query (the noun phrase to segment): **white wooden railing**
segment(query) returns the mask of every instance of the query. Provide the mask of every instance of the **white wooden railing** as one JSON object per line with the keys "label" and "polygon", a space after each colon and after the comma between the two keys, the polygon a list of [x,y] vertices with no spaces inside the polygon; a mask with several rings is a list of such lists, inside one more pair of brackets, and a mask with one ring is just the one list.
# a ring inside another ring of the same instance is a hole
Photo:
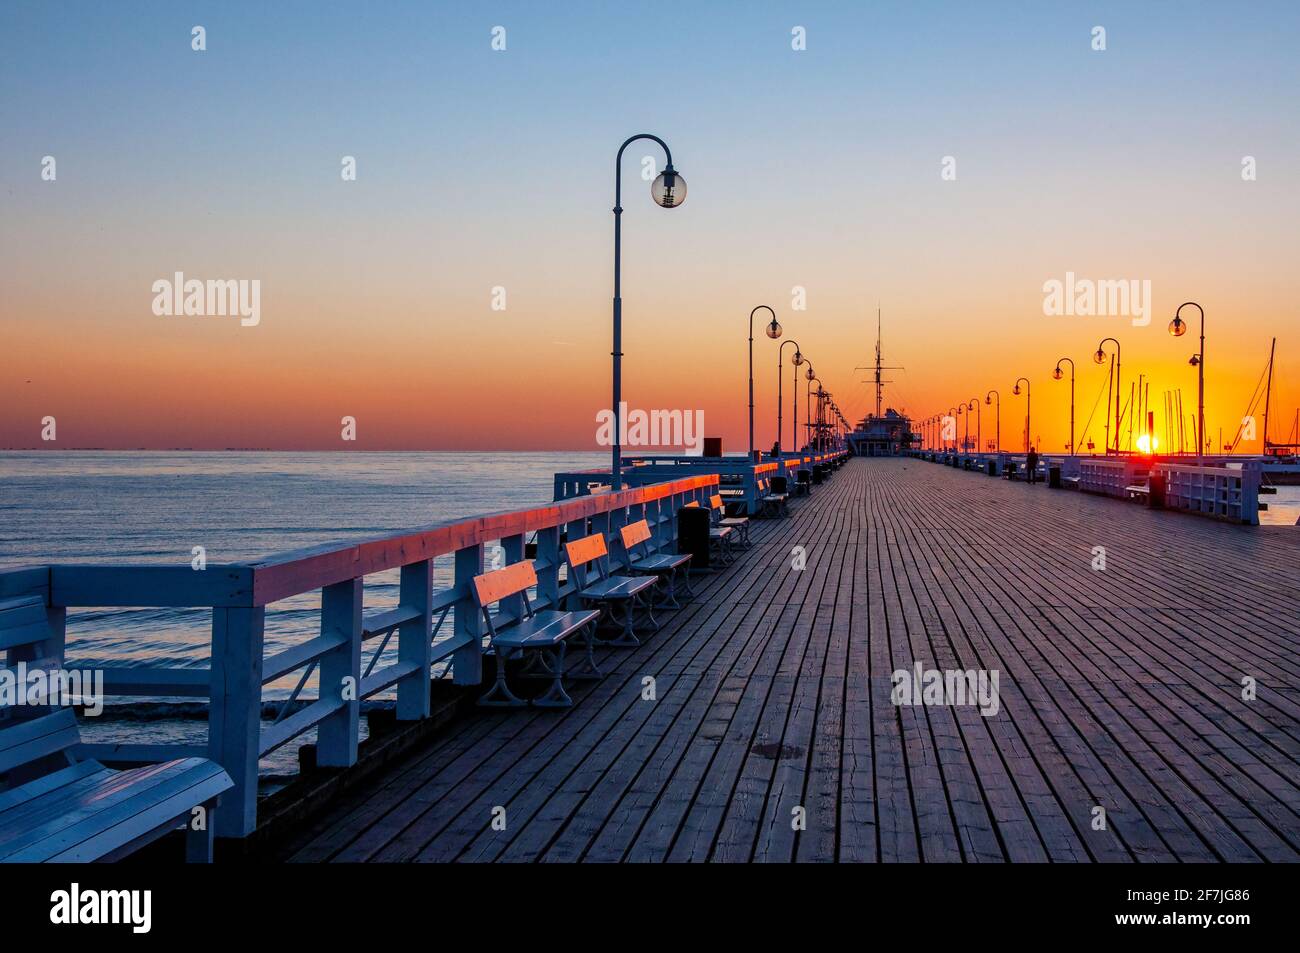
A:
{"label": "white wooden railing", "polygon": [[[793,492],[799,470],[844,462],[849,456],[848,450],[833,450],[824,452],[787,453],[778,458],[765,457],[757,463],[746,457],[699,457],[664,454],[637,455],[625,457],[624,480],[627,485],[638,485],[666,480],[693,473],[714,473],[718,475],[724,497],[746,515],[755,515],[762,509],[758,482],[780,476],[787,479],[789,491]],[[609,469],[598,469],[555,474],[555,498],[559,500],[587,494],[609,482]]]}
{"label": "white wooden railing", "polygon": [[[705,504],[719,486],[718,474],[702,474],[674,481],[576,498],[533,509],[485,515],[360,541],[335,543],[282,554],[260,562],[195,569],[166,566],[61,565],[0,571],[0,598],[38,593],[46,600],[54,649],[75,643],[75,633],[66,632],[67,607],[208,607],[212,614],[208,668],[124,667],[104,670],[106,695],[207,698],[209,705],[207,746],[140,744],[87,746],[89,754],[108,762],[157,761],[202,754],[221,764],[236,783],[217,814],[218,836],[246,836],[256,828],[258,760],[315,727],[318,765],[344,768],[357,761],[361,700],[395,689],[398,721],[414,721],[430,717],[430,666],[448,659],[455,684],[479,685],[485,648],[482,620],[470,597],[470,579],[484,570],[485,547],[498,542],[506,565],[524,559],[526,537],[535,536],[538,583],[534,607],[558,606],[573,587],[561,571],[560,533],[574,539],[590,532],[615,533],[619,526],[646,518],[652,531],[651,550],[676,548],[676,513],[690,501]],[[321,592],[319,633],[267,658],[264,653],[264,630],[268,605],[315,589]],[[400,570],[399,605],[365,611],[366,576]],[[296,687],[273,719],[263,719],[264,686],[297,675]],[[452,584],[435,589],[433,559],[450,556],[453,562]],[[299,708],[293,704],[314,675],[318,697]],[[518,609],[506,606],[500,622],[508,626]],[[395,634],[398,653],[380,659]]]}
{"label": "white wooden railing", "polygon": [[1128,459],[1122,460],[1086,459],[1081,461],[1079,471],[1079,490],[1124,499],[1129,497],[1128,487],[1145,478],[1149,470],[1149,464],[1140,460]]}
{"label": "white wooden railing", "polygon": [[1254,525],[1259,523],[1259,491],[1263,469],[1258,463],[1247,462],[1237,467],[1205,466],[1174,464],[1157,464],[1156,472],[1165,478],[1164,507]]}

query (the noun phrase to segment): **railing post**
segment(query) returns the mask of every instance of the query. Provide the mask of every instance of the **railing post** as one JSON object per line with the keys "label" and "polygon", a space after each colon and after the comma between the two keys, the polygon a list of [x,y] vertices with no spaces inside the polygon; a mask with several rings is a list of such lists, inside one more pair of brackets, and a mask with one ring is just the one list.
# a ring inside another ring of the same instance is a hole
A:
{"label": "railing post", "polygon": [[479,685],[482,680],[482,621],[469,590],[473,577],[483,573],[483,545],[477,544],[455,551],[454,583],[457,590],[464,590],[464,594],[456,602],[454,608],[454,625],[457,638],[468,637],[470,641],[454,652],[452,666],[454,683],[458,685]]}
{"label": "railing post", "polygon": [[343,702],[343,707],[319,722],[317,745],[317,763],[324,767],[347,767],[356,763],[359,734],[359,693],[361,674],[362,609],[363,579],[355,578],[322,588],[321,635],[340,635],[344,644],[320,657],[319,699],[335,699]]}
{"label": "railing post", "polygon": [[[650,527],[649,517],[650,513],[650,505],[643,501],[641,503],[633,504],[623,511],[620,526],[627,526],[645,520],[649,529]],[[618,542],[618,550],[622,555],[623,568],[630,570],[630,565],[632,557],[623,546],[620,538]]]}
{"label": "railing post", "polygon": [[675,539],[675,529],[669,526],[675,522],[676,509],[673,505],[678,496],[671,494],[665,497],[660,497],[654,501],[654,513],[652,551],[657,552],[665,546],[665,539]]}
{"label": "railing post", "polygon": [[[520,533],[507,537],[503,537],[499,542],[503,551],[503,567],[521,561],[524,557],[524,537]],[[518,618],[522,617],[523,609],[523,599],[521,595],[514,595],[501,600],[498,608]]]}
{"label": "railing post", "polygon": [[243,608],[214,608],[212,619],[212,651],[210,663],[210,691],[208,756],[225,769],[234,782],[233,790],[224,795],[217,816],[216,835],[224,837],[245,837],[256,829],[258,764],[260,753],[264,606]]}
{"label": "railing post", "polygon": [[47,623],[50,633],[50,637],[44,641],[40,647],[41,657],[56,658],[61,666],[66,662],[66,607],[49,604],[47,596],[46,615]]}
{"label": "railing post", "polygon": [[418,665],[418,673],[402,680],[397,687],[397,720],[412,721],[428,717],[431,711],[430,694],[430,671],[432,663],[432,621],[431,604],[433,569],[433,559],[427,559],[403,566],[400,572],[399,603],[419,610],[421,614],[419,618],[401,624],[398,629],[398,652],[399,662]]}
{"label": "railing post", "polygon": [[[572,542],[585,537],[588,532],[587,521],[585,517],[565,523],[565,534],[567,542]],[[565,584],[571,589],[576,589],[577,582],[570,570]],[[562,546],[559,551],[559,562],[565,562],[564,550]],[[569,601],[572,607],[579,601],[570,593]]]}
{"label": "railing post", "polygon": [[539,603],[543,602],[555,609],[559,608],[559,533],[558,526],[539,530],[536,536],[537,562],[548,564],[537,571],[538,580],[537,593]]}
{"label": "railing post", "polygon": [[1254,461],[1247,461],[1242,466],[1241,477],[1239,521],[1246,524],[1259,525],[1259,510],[1258,499],[1262,473],[1262,464]]}

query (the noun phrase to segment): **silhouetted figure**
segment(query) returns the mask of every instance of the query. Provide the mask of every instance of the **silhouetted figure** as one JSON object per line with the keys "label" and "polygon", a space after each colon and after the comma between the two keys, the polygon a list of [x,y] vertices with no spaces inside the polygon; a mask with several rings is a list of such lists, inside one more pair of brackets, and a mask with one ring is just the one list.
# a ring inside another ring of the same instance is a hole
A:
{"label": "silhouetted figure", "polygon": [[1032,484],[1037,483],[1037,469],[1039,460],[1039,456],[1035,448],[1031,447],[1027,455],[1027,483]]}

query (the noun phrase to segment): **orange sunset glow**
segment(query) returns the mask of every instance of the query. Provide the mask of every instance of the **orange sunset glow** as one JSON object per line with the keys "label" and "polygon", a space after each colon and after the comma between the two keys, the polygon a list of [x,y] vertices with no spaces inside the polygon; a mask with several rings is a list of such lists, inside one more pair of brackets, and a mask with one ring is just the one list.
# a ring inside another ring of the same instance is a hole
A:
{"label": "orange sunset glow", "polygon": [[[99,48],[53,55],[95,80],[89,102],[79,90],[54,86],[39,101],[19,96],[1,172],[6,192],[0,447],[41,447],[41,419],[58,419],[60,447],[339,449],[339,419],[356,418],[358,449],[595,449],[596,413],[610,404],[611,207],[615,148],[643,126],[669,135],[691,199],[671,212],[652,203],[640,174],[641,152],[624,160],[624,399],[633,407],[704,410],[707,433],[742,451],[746,439],[746,316],[759,303],[777,310],[787,339],[797,341],[850,420],[866,413],[874,399],[865,371],[875,344],[875,308],[883,312],[885,362],[905,369],[891,373],[885,400],[919,420],[997,387],[1005,446],[1020,447],[1024,405],[1009,395],[1020,375],[1032,381],[1032,436],[1046,450],[1068,441],[1069,385],[1050,378],[1058,357],[1073,357],[1080,431],[1100,390],[1102,407],[1087,434],[1100,446],[1106,371],[1089,361],[1106,335],[1123,343],[1122,398],[1143,374],[1162,434],[1164,392],[1182,389],[1184,411],[1195,405],[1195,371],[1186,365],[1197,331],[1175,341],[1164,332],[1174,307],[1195,299],[1207,312],[1206,414],[1209,438],[1238,428],[1277,336],[1273,434],[1285,436],[1300,402],[1299,297],[1291,247],[1300,196],[1283,171],[1296,155],[1297,128],[1264,85],[1232,77],[1230,62],[1268,63],[1279,51],[1266,34],[1237,32],[1227,19],[1177,27],[1157,45],[1140,13],[1117,13],[1113,29],[1132,38],[1101,56],[1059,47],[1021,49],[1018,33],[979,18],[963,23],[962,40],[949,36],[868,66],[860,82],[850,23],[826,13],[818,56],[750,75],[741,101],[732,94],[735,69],[726,50],[710,66],[688,64],[694,30],[677,64],[694,78],[671,105],[641,94],[658,53],[644,43],[604,89],[574,92],[569,79],[605,75],[596,50],[571,52],[563,69],[528,52],[487,64],[459,51],[444,63],[394,61],[382,77],[327,78],[326,60],[300,65],[321,82],[296,86],[285,71],[257,65],[258,98],[219,82],[215,71],[254,69],[257,49],[215,50],[208,60],[159,52],[147,34],[121,37],[128,56]],[[152,282],[179,271],[200,279],[260,279],[262,317],[254,328],[230,316],[156,316]],[[1084,278],[1150,281],[1149,325],[1135,328],[1128,317],[1045,316],[1043,284],[1072,272]],[[189,108],[204,120],[174,144],[150,121],[166,94],[139,84],[147,71],[170,71],[193,86]],[[756,446],[776,438],[776,342],[755,340]],[[439,77],[456,77],[451,108],[434,108]],[[59,161],[56,181],[43,181],[38,159],[49,152]],[[976,60],[985,68],[958,86],[945,79]],[[106,107],[122,88],[140,97],[131,110]],[[259,24],[268,43],[290,26],[273,18]],[[341,181],[340,156],[353,156],[356,181]],[[560,110],[554,90],[591,99]],[[323,26],[324,52],[348,48]],[[1242,156],[1254,156],[1255,180],[1242,180]],[[942,178],[944,157],[955,159],[955,179]]]}

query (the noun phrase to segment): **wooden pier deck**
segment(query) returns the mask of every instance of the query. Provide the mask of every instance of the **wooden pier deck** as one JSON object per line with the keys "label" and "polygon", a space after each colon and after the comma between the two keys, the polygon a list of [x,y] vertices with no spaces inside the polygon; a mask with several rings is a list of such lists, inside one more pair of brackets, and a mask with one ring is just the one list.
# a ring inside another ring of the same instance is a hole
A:
{"label": "wooden pier deck", "polygon": [[[609,651],[604,680],[579,689],[572,710],[476,713],[298,832],[278,855],[298,861],[1209,861],[1295,861],[1300,848],[1300,534],[1283,527],[1246,528],[962,472],[919,461],[854,459],[786,519],[757,522],[753,549],[699,586],[700,596],[638,649]],[[890,675],[916,661],[928,668],[998,670],[1001,710],[987,718],[971,707],[893,706]],[[1258,697],[1243,701],[1242,676],[1256,679]],[[1093,570],[1093,546],[1106,547],[1106,570]],[[795,545],[807,551],[806,569],[790,568]],[[642,700],[644,677],[655,678],[655,701]],[[806,811],[806,829],[794,830],[794,808]],[[505,830],[494,829],[494,808],[504,808]],[[1097,807],[1105,808],[1105,830],[1094,830]]]}

